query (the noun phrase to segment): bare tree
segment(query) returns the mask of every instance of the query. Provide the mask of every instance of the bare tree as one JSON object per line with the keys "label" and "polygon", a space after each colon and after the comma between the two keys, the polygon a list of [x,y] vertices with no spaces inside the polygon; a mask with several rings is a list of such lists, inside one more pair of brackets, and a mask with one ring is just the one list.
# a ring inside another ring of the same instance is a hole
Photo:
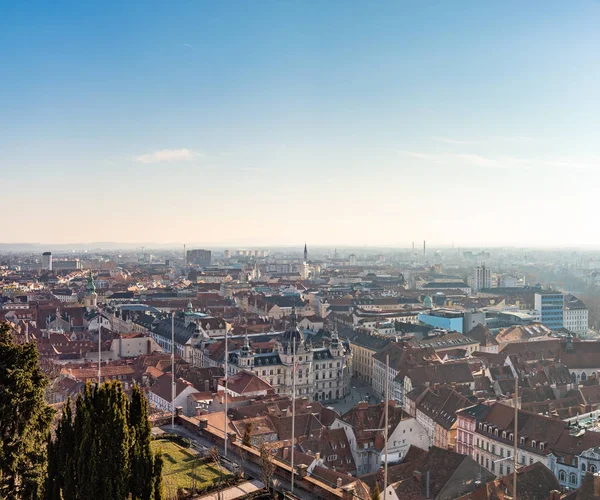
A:
{"label": "bare tree", "polygon": [[276,465],[274,464],[272,454],[270,450],[266,445],[264,441],[261,441],[258,447],[259,455],[260,453],[259,464],[261,472],[261,478],[268,492],[272,491],[271,490],[271,479],[276,469]]}

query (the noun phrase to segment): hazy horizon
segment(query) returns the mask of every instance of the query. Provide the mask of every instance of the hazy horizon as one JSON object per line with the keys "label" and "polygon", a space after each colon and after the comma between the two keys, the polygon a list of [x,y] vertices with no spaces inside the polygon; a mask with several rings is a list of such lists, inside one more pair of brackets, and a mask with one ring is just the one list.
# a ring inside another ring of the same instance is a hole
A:
{"label": "hazy horizon", "polygon": [[0,158],[5,226],[0,242],[127,242],[134,244],[200,240],[203,246],[268,246],[317,245],[405,247],[427,240],[431,246],[549,248],[600,247],[600,236],[593,228],[597,186],[600,181],[600,154],[597,135],[600,128],[600,1],[413,2],[217,2],[65,2],[65,9],[40,0],[0,6],[0,50],[4,68],[0,107]]}

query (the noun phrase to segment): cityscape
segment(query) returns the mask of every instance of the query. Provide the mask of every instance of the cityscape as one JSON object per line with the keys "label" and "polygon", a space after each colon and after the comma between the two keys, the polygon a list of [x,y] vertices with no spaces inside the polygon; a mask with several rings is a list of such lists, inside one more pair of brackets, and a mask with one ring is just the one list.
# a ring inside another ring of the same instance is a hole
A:
{"label": "cityscape", "polygon": [[600,0],[459,1],[262,0],[247,2],[193,0],[30,1],[0,3],[0,51],[3,77],[0,92],[0,171],[3,231],[0,236],[0,500],[600,500],[600,239],[594,220],[600,175]]}
{"label": "cityscape", "polygon": [[[165,249],[4,252],[0,261],[2,320],[17,345],[35,343],[48,381],[44,398],[57,409],[76,399],[89,383],[119,381],[127,395],[138,386],[146,396],[153,432],[187,440],[193,451],[203,457],[215,445],[227,474],[237,478],[218,487],[252,496],[265,489],[256,450],[265,445],[273,465],[270,487],[292,498],[371,498],[374,492],[394,498],[442,498],[496,498],[493,492],[512,492],[512,473],[517,470],[517,487],[532,492],[523,498],[558,498],[586,488],[600,467],[600,328],[600,252],[486,248],[428,248],[426,241],[393,251],[369,251],[341,248],[312,248],[308,241],[296,248]],[[176,488],[168,483],[167,499],[185,491],[194,496],[189,476],[182,474]]]}

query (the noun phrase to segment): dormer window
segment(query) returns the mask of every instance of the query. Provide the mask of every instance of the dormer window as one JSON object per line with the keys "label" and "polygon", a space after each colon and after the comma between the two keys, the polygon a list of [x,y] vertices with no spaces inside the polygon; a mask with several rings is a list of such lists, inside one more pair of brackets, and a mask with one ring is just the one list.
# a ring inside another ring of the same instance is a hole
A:
{"label": "dormer window", "polygon": [[502,436],[503,439],[506,439],[507,438],[507,434],[506,431],[503,431]]}
{"label": "dormer window", "polygon": [[487,430],[487,424],[483,426],[483,429],[485,433]]}
{"label": "dormer window", "polygon": [[539,444],[539,448],[540,450],[544,450],[544,443],[540,442]]}
{"label": "dormer window", "polygon": [[534,449],[536,446],[536,442],[534,439],[531,444],[531,445]]}
{"label": "dormer window", "polygon": [[525,442],[526,438],[522,437],[520,439],[520,444],[525,444]]}
{"label": "dormer window", "polygon": [[499,433],[498,429],[495,429],[495,436],[498,436],[499,434]]}
{"label": "dormer window", "polygon": [[513,441],[514,438],[513,433],[510,433],[509,438],[510,441]]}
{"label": "dormer window", "polygon": [[479,429],[481,430],[483,426],[483,424],[481,423],[479,423]]}

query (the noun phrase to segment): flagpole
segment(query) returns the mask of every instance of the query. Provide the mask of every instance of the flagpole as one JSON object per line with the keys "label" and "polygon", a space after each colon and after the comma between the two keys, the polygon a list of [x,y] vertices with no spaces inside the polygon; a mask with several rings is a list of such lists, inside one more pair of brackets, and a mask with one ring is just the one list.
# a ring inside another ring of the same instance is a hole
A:
{"label": "flagpole", "polygon": [[100,385],[101,381],[101,318],[99,315],[98,339],[98,385]]}
{"label": "flagpole", "polygon": [[388,469],[388,451],[389,417],[389,352],[386,356],[386,364],[385,387],[385,451],[384,474],[384,493],[383,498],[386,500],[387,498]]}
{"label": "flagpole", "polygon": [[175,350],[174,327],[174,319],[176,313],[172,312],[172,327],[171,350],[172,386],[171,394],[172,398],[171,409],[172,410],[171,425],[172,429],[174,429],[175,417],[175,364]]}
{"label": "flagpole", "polygon": [[291,492],[294,493],[294,455],[295,433],[295,409],[296,387],[296,340],[294,335],[292,335],[293,349],[293,376],[292,399],[292,432],[291,455]]}
{"label": "flagpole", "polygon": [[225,330],[225,401],[224,424],[224,457],[227,458],[227,447],[228,443],[227,428],[227,423],[228,401],[228,343],[227,330]]}

